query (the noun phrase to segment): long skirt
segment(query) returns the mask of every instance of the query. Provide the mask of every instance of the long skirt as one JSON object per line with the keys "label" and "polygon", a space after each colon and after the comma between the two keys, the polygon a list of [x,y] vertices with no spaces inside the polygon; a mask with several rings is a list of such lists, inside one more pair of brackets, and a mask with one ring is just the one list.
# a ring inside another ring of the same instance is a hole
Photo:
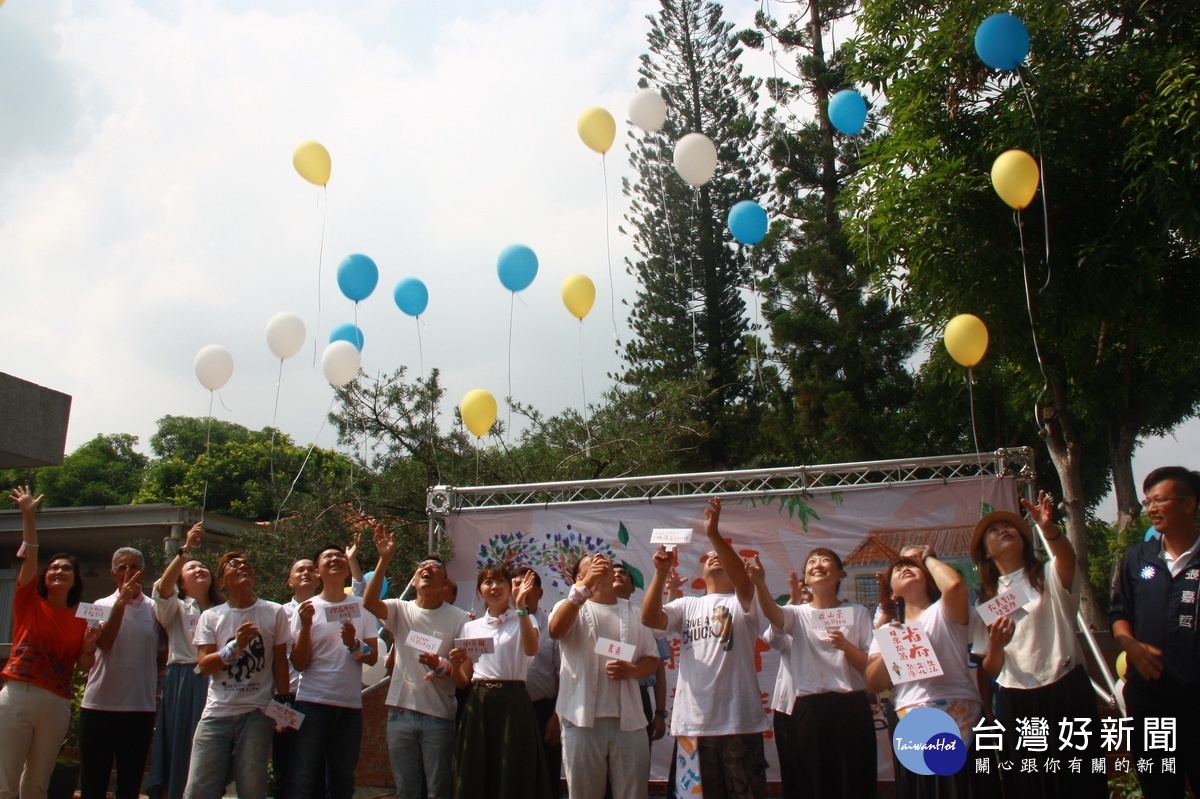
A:
{"label": "long skirt", "polygon": [[513,681],[474,681],[458,729],[454,766],[454,797],[460,799],[551,799],[551,791],[539,727],[524,683]]}
{"label": "long skirt", "polygon": [[[1054,682],[1038,689],[999,689],[997,716],[1005,728],[1004,747],[999,760],[1009,762],[1013,767],[1000,771],[1005,795],[1022,799],[1057,799],[1066,795],[1076,799],[1104,799],[1109,795],[1105,772],[1092,772],[1093,759],[1104,759],[1105,753],[1101,746],[1100,723],[1096,696],[1085,667],[1079,666]],[[1019,726],[1033,719],[1045,719],[1048,723],[1047,748],[1041,752],[1018,750]],[[1069,737],[1073,746],[1064,749],[1060,739],[1060,722],[1067,719],[1077,729],[1083,726],[1076,719],[1089,719],[1088,736]],[[1035,759],[1036,771],[1022,769],[1022,760]],[[1071,759],[1080,760],[1078,771],[1071,768]],[[1075,749],[1075,745],[1083,743],[1087,739],[1086,749]],[[1047,763],[1056,760],[1059,764],[1049,769]]]}
{"label": "long skirt", "polygon": [[782,766],[785,759],[790,762],[789,776],[794,785],[785,785],[787,798],[851,797],[869,799],[877,794],[877,744],[872,709],[867,691],[846,693],[828,692],[797,697],[787,721],[788,736],[780,742],[779,757]]}
{"label": "long skirt", "polygon": [[151,747],[151,762],[147,780],[147,792],[150,797],[160,796],[164,799],[181,799],[187,781],[194,734],[205,704],[210,678],[196,672],[196,664],[169,664],[164,682],[159,712]]}

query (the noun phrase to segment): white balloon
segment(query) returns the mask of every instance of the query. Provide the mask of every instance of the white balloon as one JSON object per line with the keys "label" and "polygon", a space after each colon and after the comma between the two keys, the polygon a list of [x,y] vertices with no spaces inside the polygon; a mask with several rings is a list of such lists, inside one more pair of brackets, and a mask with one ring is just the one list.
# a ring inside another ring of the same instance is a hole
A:
{"label": "white balloon", "polygon": [[658,90],[650,88],[642,88],[634,95],[629,104],[628,113],[630,121],[636,126],[647,132],[655,132],[661,129],[665,121],[666,113],[666,104],[661,94]]}
{"label": "white balloon", "polygon": [[357,374],[361,363],[361,354],[352,342],[339,340],[328,345],[322,356],[322,365],[324,374],[329,383],[336,387],[341,387],[353,380]]}
{"label": "white balloon", "polygon": [[267,324],[267,342],[272,353],[281,359],[287,359],[298,353],[303,346],[306,336],[306,329],[303,321],[297,314],[286,312],[280,312],[273,316]]}
{"label": "white balloon", "polygon": [[675,168],[681,177],[690,185],[694,187],[704,186],[713,176],[718,162],[717,148],[708,137],[700,133],[690,133],[681,138],[676,144],[673,159]]}
{"label": "white balloon", "polygon": [[197,353],[194,363],[195,374],[202,385],[211,391],[219,390],[228,382],[232,374],[234,366],[233,355],[225,348],[218,345],[209,345],[204,347]]}

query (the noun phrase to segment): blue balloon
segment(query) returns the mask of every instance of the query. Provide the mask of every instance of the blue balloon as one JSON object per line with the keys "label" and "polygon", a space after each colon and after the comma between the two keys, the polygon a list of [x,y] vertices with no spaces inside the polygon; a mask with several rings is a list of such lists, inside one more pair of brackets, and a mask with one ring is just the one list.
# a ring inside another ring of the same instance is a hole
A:
{"label": "blue balloon", "polygon": [[986,18],[977,28],[974,39],[975,49],[981,60],[990,67],[1004,71],[1014,70],[1024,61],[1030,50],[1030,40],[1028,30],[1021,20],[1009,13],[997,13]]}
{"label": "blue balloon", "polygon": [[[382,582],[380,596],[381,598],[386,597],[389,587],[388,579],[384,575]],[[374,571],[370,571],[363,574],[364,582],[369,582],[374,574]]]}
{"label": "blue balloon", "polygon": [[746,200],[739,202],[733,206],[728,215],[728,227],[734,239],[745,245],[755,245],[762,241],[767,232],[769,224],[766,212],[757,202]]}
{"label": "blue balloon", "polygon": [[344,323],[332,329],[329,339],[330,344],[336,341],[346,341],[352,343],[361,353],[365,340],[364,336],[360,328],[351,323]]}
{"label": "blue balloon", "polygon": [[344,295],[353,301],[357,302],[369,297],[374,290],[378,282],[378,269],[374,261],[367,256],[360,254],[352,254],[343,259],[338,268],[337,275],[338,286]]}
{"label": "blue balloon", "polygon": [[423,282],[416,278],[406,278],[396,285],[394,292],[394,300],[399,309],[406,314],[415,317],[419,316],[427,308],[429,296],[427,288]]}
{"label": "blue balloon", "polygon": [[857,91],[850,89],[844,89],[834,94],[829,101],[827,111],[829,120],[837,130],[846,135],[857,135],[865,125],[867,114],[867,107],[865,99]]}
{"label": "blue balloon", "polygon": [[526,245],[516,244],[508,246],[499,254],[497,265],[497,269],[500,280],[504,287],[514,292],[520,291],[528,287],[532,282],[538,273],[538,259],[533,250]]}

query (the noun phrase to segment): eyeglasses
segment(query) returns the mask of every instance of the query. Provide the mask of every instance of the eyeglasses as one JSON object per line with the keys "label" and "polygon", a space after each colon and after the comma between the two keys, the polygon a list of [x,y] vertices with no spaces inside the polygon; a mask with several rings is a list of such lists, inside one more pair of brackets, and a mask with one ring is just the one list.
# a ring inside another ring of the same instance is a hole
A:
{"label": "eyeglasses", "polygon": [[142,565],[138,564],[121,564],[113,567],[113,572],[122,573],[129,571],[134,571],[142,569]]}
{"label": "eyeglasses", "polygon": [[1166,496],[1168,497],[1146,498],[1141,501],[1142,508],[1149,509],[1159,507],[1173,500],[1180,499],[1184,497],[1174,496]]}
{"label": "eyeglasses", "polygon": [[242,559],[234,558],[225,562],[222,567],[221,571],[222,575],[226,570],[233,569],[239,569],[245,566],[249,566],[249,562]]}
{"label": "eyeglasses", "polygon": [[427,560],[418,564],[417,569],[418,570],[430,569],[444,572],[445,568],[443,564],[437,561]]}

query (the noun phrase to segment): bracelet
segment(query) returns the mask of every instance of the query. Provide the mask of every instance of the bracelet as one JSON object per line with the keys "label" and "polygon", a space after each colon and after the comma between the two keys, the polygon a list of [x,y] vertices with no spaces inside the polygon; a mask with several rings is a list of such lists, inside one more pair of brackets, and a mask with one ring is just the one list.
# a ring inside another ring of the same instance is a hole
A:
{"label": "bracelet", "polygon": [[355,656],[361,659],[370,656],[374,651],[369,644],[363,643],[361,647],[361,651]]}
{"label": "bracelet", "polygon": [[530,615],[530,611],[526,608],[518,608],[516,611],[516,615],[519,619],[519,617],[525,617]]}
{"label": "bracelet", "polygon": [[190,556],[193,550],[184,548],[180,548],[175,555],[178,557],[186,557]]}
{"label": "bracelet", "polygon": [[663,709],[655,710],[654,716],[658,718],[663,718],[663,719],[667,718],[667,711]]}
{"label": "bracelet", "polygon": [[362,644],[361,640],[356,638],[352,645],[347,645],[348,651],[353,654],[357,652],[361,648]]}
{"label": "bracelet", "polygon": [[237,659],[236,641],[231,641],[222,648],[219,653],[223,662],[227,665],[231,664]]}
{"label": "bracelet", "polygon": [[39,544],[26,542],[23,541],[22,544],[25,548],[39,548]]}
{"label": "bracelet", "polygon": [[1043,535],[1047,542],[1055,541],[1062,537],[1063,534],[1056,529],[1056,534],[1054,537],[1046,536],[1043,530]]}

